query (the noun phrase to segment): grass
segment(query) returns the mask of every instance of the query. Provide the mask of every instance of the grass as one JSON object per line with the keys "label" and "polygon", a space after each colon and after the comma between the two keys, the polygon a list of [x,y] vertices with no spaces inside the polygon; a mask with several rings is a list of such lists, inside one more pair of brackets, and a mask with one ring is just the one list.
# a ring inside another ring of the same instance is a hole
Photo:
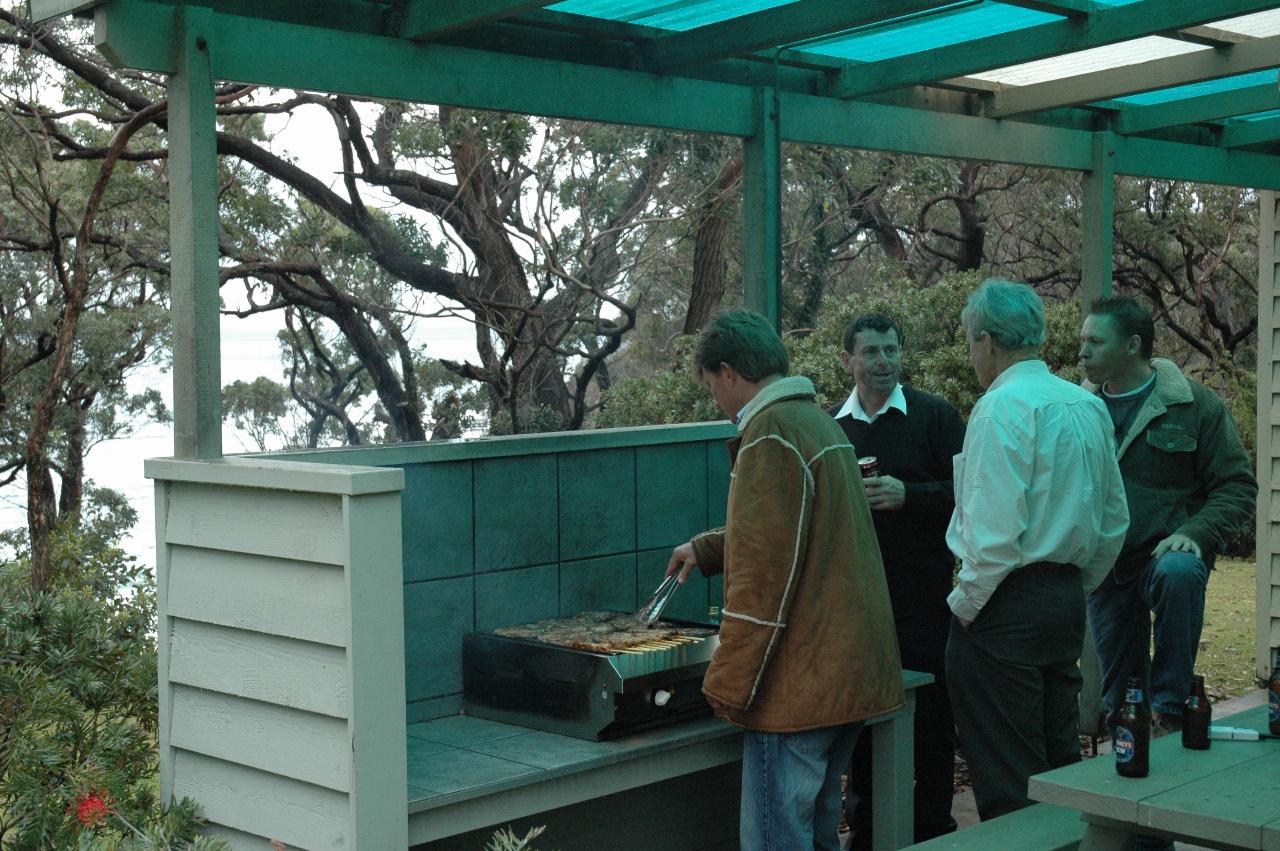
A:
{"label": "grass", "polygon": [[1255,654],[1256,569],[1253,560],[1219,559],[1208,585],[1205,609],[1205,621],[1196,666],[1196,671],[1205,675],[1207,691],[1213,701],[1234,697],[1258,688],[1254,670]]}

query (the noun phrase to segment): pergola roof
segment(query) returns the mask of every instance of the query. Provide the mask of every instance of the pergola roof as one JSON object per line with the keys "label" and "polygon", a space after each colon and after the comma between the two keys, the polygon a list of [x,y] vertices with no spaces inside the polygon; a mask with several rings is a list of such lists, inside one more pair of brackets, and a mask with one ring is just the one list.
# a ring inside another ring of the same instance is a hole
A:
{"label": "pergola roof", "polygon": [[[1115,172],[1280,188],[1280,0],[615,0],[210,0],[191,5],[219,36],[209,53],[215,78],[566,117],[752,136],[759,119],[758,91],[774,92],[782,139],[1089,170],[1100,133]],[[172,71],[174,22],[185,4],[166,0],[29,0],[34,19],[73,12],[96,14],[99,48],[122,66]]]}

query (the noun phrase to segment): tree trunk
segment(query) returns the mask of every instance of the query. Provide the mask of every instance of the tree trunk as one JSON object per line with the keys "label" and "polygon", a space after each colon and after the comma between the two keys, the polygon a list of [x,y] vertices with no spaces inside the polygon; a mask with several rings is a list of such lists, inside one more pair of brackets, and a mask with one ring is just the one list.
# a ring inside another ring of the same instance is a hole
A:
{"label": "tree trunk", "polygon": [[66,460],[61,472],[61,487],[58,506],[59,517],[78,517],[83,505],[84,483],[84,461],[86,437],[86,419],[94,398],[92,394],[87,397],[76,399],[69,407],[71,418],[67,436]]}
{"label": "tree trunk", "polygon": [[37,593],[49,590],[52,578],[52,533],[57,520],[57,508],[52,475],[44,454],[44,441],[35,441],[28,439],[26,461],[28,507],[27,516],[31,555],[32,587]]}
{"label": "tree trunk", "polygon": [[700,216],[696,234],[693,262],[693,275],[689,303],[683,328],[683,334],[697,334],[721,302],[727,285],[727,265],[725,244],[730,222],[728,218],[729,208],[735,197],[733,191],[741,179],[743,166],[741,154],[737,154],[725,163],[718,176],[716,194],[704,206]]}

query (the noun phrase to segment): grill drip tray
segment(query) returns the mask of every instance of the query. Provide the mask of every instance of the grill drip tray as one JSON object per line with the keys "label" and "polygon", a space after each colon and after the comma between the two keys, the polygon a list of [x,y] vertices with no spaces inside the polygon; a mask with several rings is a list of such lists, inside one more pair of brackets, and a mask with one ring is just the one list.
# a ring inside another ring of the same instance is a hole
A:
{"label": "grill drip tray", "polygon": [[588,612],[576,616],[463,636],[464,707],[469,715],[589,740],[603,740],[711,714],[701,690],[701,682],[720,639],[714,625],[663,619],[651,629],[633,629],[633,615],[613,612]]}

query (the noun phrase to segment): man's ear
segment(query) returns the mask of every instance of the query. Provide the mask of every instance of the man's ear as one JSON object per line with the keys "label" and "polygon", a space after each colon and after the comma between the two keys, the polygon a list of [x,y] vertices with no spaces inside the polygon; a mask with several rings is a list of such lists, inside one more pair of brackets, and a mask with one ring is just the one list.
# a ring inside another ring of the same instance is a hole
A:
{"label": "man's ear", "polygon": [[1126,349],[1130,356],[1136,356],[1141,350],[1141,338],[1137,335],[1132,335],[1127,342]]}
{"label": "man's ear", "polygon": [[839,353],[839,357],[842,365],[847,372],[849,366],[849,362],[851,357],[850,353],[842,349]]}

